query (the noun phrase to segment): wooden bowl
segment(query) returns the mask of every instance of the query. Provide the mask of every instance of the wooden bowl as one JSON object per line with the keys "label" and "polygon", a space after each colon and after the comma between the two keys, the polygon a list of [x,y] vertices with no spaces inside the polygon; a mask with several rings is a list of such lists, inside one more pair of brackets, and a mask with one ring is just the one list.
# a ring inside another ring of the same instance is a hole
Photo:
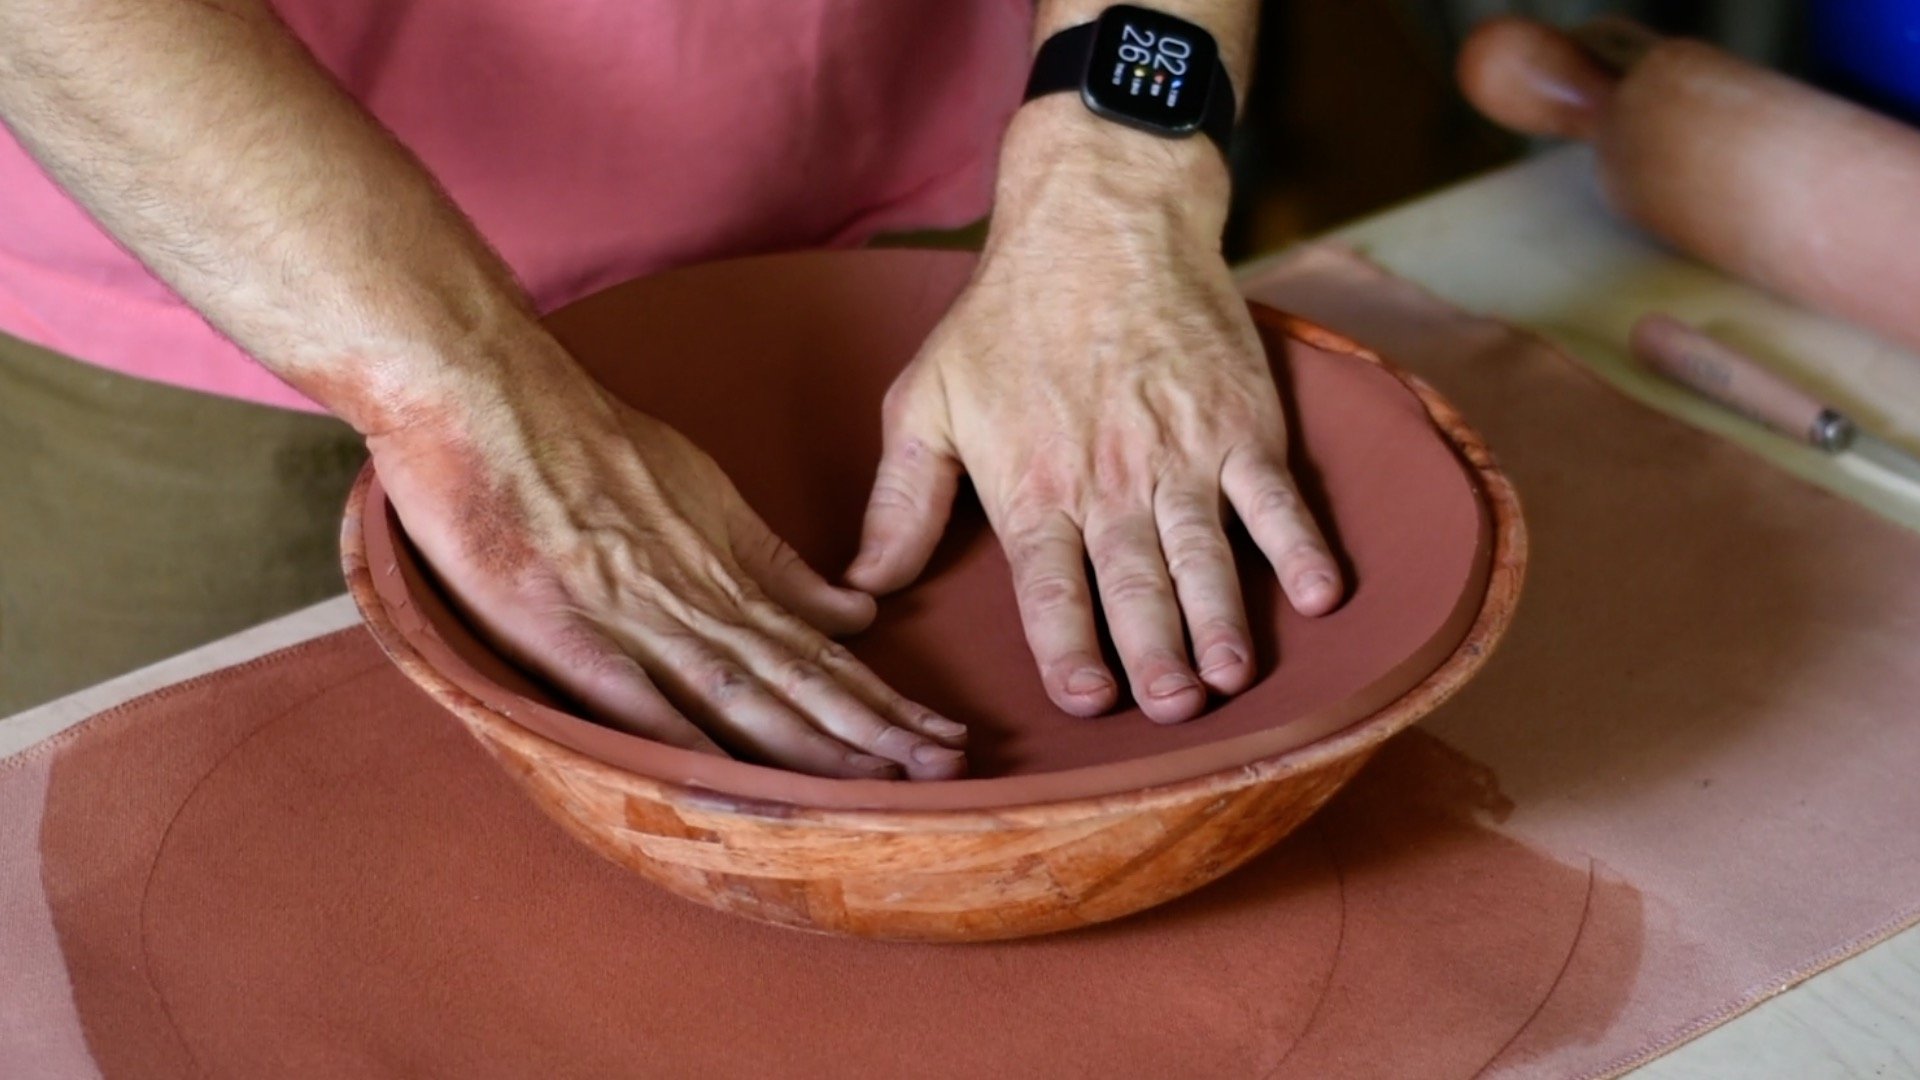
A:
{"label": "wooden bowl", "polygon": [[[545,812],[588,847],[682,897],[750,918],[799,929],[899,940],[976,941],[1042,934],[1114,919],[1178,897],[1239,866],[1295,829],[1357,771],[1382,742],[1446,701],[1482,666],[1514,616],[1526,564],[1526,535],[1516,494],[1477,433],[1429,386],[1325,328],[1255,306],[1262,332],[1388,371],[1410,390],[1479,490],[1485,513],[1484,588],[1451,649],[1406,678],[1390,700],[1302,745],[1238,740],[1246,760],[1186,755],[1206,771],[1134,788],[1111,790],[1116,772],[1089,770],[1084,783],[1056,785],[1044,800],[993,806],[993,780],[891,785],[921,799],[919,805],[863,806],[858,793],[879,782],[805,780],[820,798],[774,800],[684,771],[617,767],[597,748],[634,738],[605,730],[553,738],[553,712],[478,678],[444,647],[391,582],[418,573],[370,469],[354,486],[342,531],[347,585],[373,634],[402,670],[456,716]],[[771,771],[727,761],[737,771]]]}

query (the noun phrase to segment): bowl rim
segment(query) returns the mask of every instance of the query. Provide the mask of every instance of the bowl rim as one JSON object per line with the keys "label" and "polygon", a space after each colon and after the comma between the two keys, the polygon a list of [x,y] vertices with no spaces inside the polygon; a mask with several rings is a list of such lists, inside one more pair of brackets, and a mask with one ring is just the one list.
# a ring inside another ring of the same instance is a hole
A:
{"label": "bowl rim", "polygon": [[1490,546],[1487,580],[1478,611],[1455,649],[1426,677],[1375,712],[1317,740],[1246,763],[1138,789],[1001,807],[963,808],[831,808],[764,799],[682,783],[618,768],[528,729],[478,700],[431,664],[401,632],[377,590],[367,555],[363,517],[376,474],[369,461],[350,490],[341,530],[342,561],[350,595],[377,643],[403,673],[462,721],[497,757],[504,752],[558,762],[618,789],[708,818],[720,814],[865,831],[968,832],[1047,826],[1226,796],[1248,787],[1319,770],[1338,761],[1365,754],[1451,699],[1486,663],[1516,614],[1529,557],[1529,540],[1518,493],[1479,432],[1432,385],[1349,338],[1302,317],[1249,300],[1256,323],[1309,345],[1374,364],[1407,386],[1474,478],[1485,502]]}

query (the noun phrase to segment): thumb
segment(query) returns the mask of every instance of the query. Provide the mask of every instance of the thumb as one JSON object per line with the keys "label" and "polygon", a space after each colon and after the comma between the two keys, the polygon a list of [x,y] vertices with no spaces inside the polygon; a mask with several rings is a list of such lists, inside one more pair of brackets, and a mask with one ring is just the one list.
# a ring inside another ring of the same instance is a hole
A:
{"label": "thumb", "polygon": [[756,513],[740,501],[730,524],[732,548],[743,568],[773,600],[827,636],[841,636],[865,630],[876,615],[874,598],[858,590],[838,587],[815,572],[794,549],[774,533]]}
{"label": "thumb", "polygon": [[890,414],[886,427],[883,452],[865,514],[860,551],[846,573],[847,582],[874,595],[895,591],[912,582],[924,570],[949,520],[962,468],[945,434],[907,411],[896,422]]}

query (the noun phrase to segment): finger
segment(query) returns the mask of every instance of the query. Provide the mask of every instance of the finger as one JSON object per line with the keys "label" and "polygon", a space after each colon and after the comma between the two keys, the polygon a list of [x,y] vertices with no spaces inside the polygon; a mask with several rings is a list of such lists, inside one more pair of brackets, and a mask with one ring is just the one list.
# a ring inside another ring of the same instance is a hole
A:
{"label": "finger", "polygon": [[1239,517],[1276,572],[1290,603],[1304,615],[1323,615],[1336,607],[1344,595],[1340,572],[1309,509],[1304,505],[1283,463],[1271,455],[1247,446],[1228,455],[1221,476],[1222,488]]}
{"label": "finger", "polygon": [[1087,543],[1108,626],[1128,676],[1136,702],[1152,721],[1174,724],[1194,717],[1205,707],[1206,693],[1189,664],[1180,614],[1152,516],[1142,511],[1089,521]]}
{"label": "finger", "polygon": [[870,625],[878,609],[872,596],[858,590],[835,586],[816,572],[750,508],[740,502],[729,525],[731,549],[744,570],[777,603],[790,610],[824,634],[837,636],[855,633]]}
{"label": "finger", "polygon": [[758,626],[798,655],[812,655],[814,662],[890,722],[927,737],[947,747],[960,748],[966,744],[968,732],[965,726],[907,698],[896,691],[845,647],[835,642],[822,640],[803,623],[778,611],[759,607],[754,614]]}
{"label": "finger", "polygon": [[538,672],[595,717],[620,730],[669,745],[721,756],[726,753],[667,700],[637,661],[606,634],[579,616],[565,615],[552,627],[534,631],[517,651]]}
{"label": "finger", "polygon": [[814,725],[846,745],[896,763],[914,780],[955,779],[965,771],[965,756],[960,750],[942,746],[917,732],[889,722],[876,709],[840,681],[816,658],[831,644],[814,634],[812,642],[797,649],[764,633],[753,633],[732,645],[745,667]]}
{"label": "finger", "polygon": [[1101,657],[1079,529],[1063,514],[1053,512],[1030,521],[1009,526],[1003,539],[1024,629],[1049,698],[1063,710],[1078,716],[1092,716],[1114,707],[1118,690]]}
{"label": "finger", "polygon": [[904,423],[888,425],[883,452],[864,516],[860,551],[846,573],[846,581],[873,594],[882,594],[898,590],[918,577],[931,557],[948,522],[962,469],[943,438]]}
{"label": "finger", "polygon": [[707,729],[722,741],[759,761],[817,775],[848,778],[897,778],[899,770],[893,762],[861,752],[824,734],[761,682],[738,661],[683,628],[643,630],[648,639],[635,643],[654,653],[656,676],[706,721]]}
{"label": "finger", "polygon": [[1167,567],[1192,645],[1192,653],[1201,681],[1220,694],[1237,694],[1251,684],[1255,673],[1240,580],[1222,523],[1219,492],[1177,488],[1169,483],[1156,493],[1156,519]]}

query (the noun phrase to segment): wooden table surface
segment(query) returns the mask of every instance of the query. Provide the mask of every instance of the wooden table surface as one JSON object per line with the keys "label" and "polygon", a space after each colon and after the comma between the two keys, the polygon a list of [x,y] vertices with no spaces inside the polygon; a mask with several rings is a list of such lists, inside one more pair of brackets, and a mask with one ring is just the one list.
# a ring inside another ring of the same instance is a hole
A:
{"label": "wooden table surface", "polygon": [[[1787,469],[1920,531],[1920,490],[1859,467],[1840,465],[1644,378],[1628,363],[1623,345],[1627,327],[1646,310],[1668,310],[1742,343],[1829,394],[1835,403],[1920,450],[1920,360],[1850,328],[1820,318],[1667,253],[1609,218],[1597,198],[1587,151],[1569,148],[1535,158],[1356,223],[1332,235],[1463,308],[1508,319],[1554,338],[1594,368],[1649,404],[1746,444]],[[1909,930],[1793,988],[1633,1074],[1651,1080],[1766,1078],[1920,1077],[1920,928]],[[0,757],[36,743],[104,708],[169,684],[358,623],[351,603],[343,596],[0,722]]]}

